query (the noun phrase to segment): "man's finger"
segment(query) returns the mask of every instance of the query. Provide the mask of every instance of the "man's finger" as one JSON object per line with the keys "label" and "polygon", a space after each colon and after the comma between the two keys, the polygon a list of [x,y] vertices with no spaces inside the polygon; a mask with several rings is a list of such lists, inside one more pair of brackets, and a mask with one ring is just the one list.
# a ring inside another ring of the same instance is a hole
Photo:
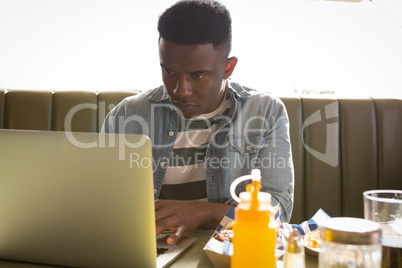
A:
{"label": "man's finger", "polygon": [[168,227],[165,220],[163,219],[156,222],[156,235],[158,235],[164,231],[168,229]]}
{"label": "man's finger", "polygon": [[181,226],[177,228],[175,233],[167,238],[167,243],[173,245],[171,244],[175,244],[182,238],[184,229],[183,226]]}
{"label": "man's finger", "polygon": [[180,239],[179,237],[174,234],[175,235],[172,235],[168,237],[166,242],[171,245],[176,244]]}

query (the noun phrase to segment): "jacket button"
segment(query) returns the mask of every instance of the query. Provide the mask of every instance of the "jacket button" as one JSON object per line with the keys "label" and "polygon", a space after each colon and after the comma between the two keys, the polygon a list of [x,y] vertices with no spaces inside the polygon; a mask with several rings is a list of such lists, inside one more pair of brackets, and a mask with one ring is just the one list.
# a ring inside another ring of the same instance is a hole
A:
{"label": "jacket button", "polygon": [[246,147],[247,152],[248,151],[252,148],[248,145]]}
{"label": "jacket button", "polygon": [[154,189],[154,193],[156,194],[157,193],[157,189]]}
{"label": "jacket button", "polygon": [[166,164],[166,162],[161,162],[160,165],[162,167],[164,167]]}
{"label": "jacket button", "polygon": [[169,132],[169,136],[173,136],[175,134],[173,133],[175,132],[171,131]]}

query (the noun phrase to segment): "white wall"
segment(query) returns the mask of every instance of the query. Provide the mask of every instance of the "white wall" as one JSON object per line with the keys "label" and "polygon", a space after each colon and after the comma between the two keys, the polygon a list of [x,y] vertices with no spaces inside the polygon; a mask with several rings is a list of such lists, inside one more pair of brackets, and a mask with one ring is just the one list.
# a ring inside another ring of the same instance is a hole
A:
{"label": "white wall", "polygon": [[[398,0],[380,0],[372,2],[365,0],[359,3],[309,0],[224,0],[224,4],[230,9],[233,21],[233,54],[240,59],[232,79],[261,90],[268,90],[278,95],[286,95],[307,90],[316,91],[329,90],[343,96],[402,96],[402,3]],[[157,35],[156,24],[159,15],[176,0],[139,1],[124,0],[0,0],[0,87],[12,89],[138,89],[145,90],[158,86],[161,82],[157,48]]]}

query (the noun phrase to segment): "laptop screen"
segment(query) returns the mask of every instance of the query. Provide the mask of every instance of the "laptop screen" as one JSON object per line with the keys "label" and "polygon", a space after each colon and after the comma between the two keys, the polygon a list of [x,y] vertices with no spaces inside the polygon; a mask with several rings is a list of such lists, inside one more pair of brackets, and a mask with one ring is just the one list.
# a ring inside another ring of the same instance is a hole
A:
{"label": "laptop screen", "polygon": [[91,267],[115,267],[119,266],[152,267],[156,266],[156,246],[151,145],[148,137],[139,135],[123,135],[109,134],[0,130],[0,258],[14,260],[68,266]]}

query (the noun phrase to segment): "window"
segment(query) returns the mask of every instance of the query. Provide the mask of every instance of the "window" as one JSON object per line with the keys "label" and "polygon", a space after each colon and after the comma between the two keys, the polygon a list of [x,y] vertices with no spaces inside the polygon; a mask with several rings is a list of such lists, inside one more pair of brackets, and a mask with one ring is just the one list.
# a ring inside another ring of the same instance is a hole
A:
{"label": "window", "polygon": [[[386,96],[393,97],[402,95],[402,21],[395,21],[402,16],[399,0],[381,0],[381,6],[375,1],[348,2],[303,0],[250,0],[246,1],[222,0],[231,12],[233,23],[233,54],[240,59],[231,79],[256,89],[269,91],[280,96],[294,94],[317,93],[333,93],[344,96]],[[15,89],[88,89],[92,90],[115,89],[131,89],[148,90],[162,84],[158,55],[156,27],[158,16],[176,0],[139,1],[125,0],[72,0],[66,1],[52,0],[0,0],[0,88]]]}

